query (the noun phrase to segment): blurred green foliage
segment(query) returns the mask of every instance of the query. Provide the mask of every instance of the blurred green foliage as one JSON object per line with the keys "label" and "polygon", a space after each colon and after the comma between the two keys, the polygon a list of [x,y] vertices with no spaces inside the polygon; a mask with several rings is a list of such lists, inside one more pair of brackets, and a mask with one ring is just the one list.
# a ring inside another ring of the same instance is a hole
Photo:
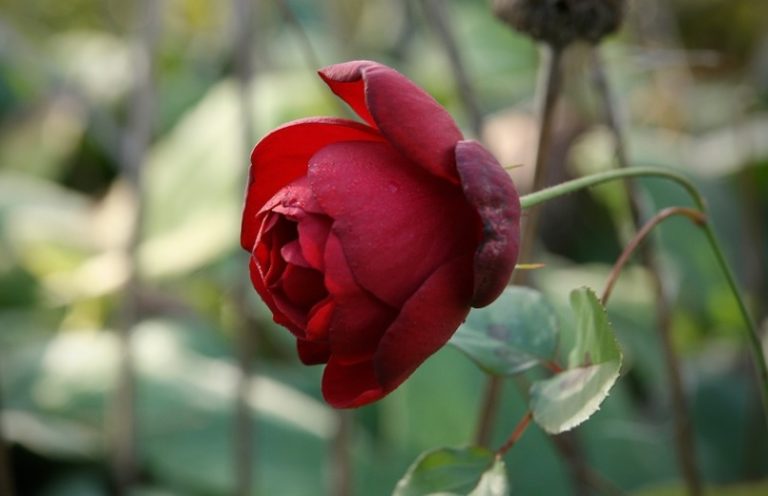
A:
{"label": "blurred green foliage", "polygon": [[[162,3],[162,33],[156,49],[152,141],[145,162],[139,269],[142,277],[141,321],[134,331],[138,378],[139,453],[143,485],[135,495],[226,495],[234,493],[234,394],[236,379],[236,288],[248,270],[237,243],[247,152],[242,142],[244,109],[256,125],[250,141],[289,119],[341,112],[316,75],[301,40],[305,34],[320,65],[361,57],[389,63],[429,90],[466,128],[469,121],[445,53],[419,1],[296,0],[287,2],[304,33],[285,18],[277,2],[254,2],[252,61],[255,72],[247,101],[242,101],[234,73],[232,4],[205,0],[169,0]],[[124,248],[131,229],[131,201],[119,164],[134,81],[137,1],[0,0],[0,383],[3,433],[8,439],[18,494],[56,496],[110,494],[110,419],[115,386],[118,314],[128,269]],[[671,1],[635,2],[624,31],[606,47],[606,58],[625,111],[632,162],[682,169],[705,191],[716,227],[764,328],[768,297],[768,29],[760,0]],[[743,324],[700,232],[683,221],[671,220],[658,230],[665,278],[674,290],[673,334],[681,356],[702,476],[708,485],[733,484],[768,477],[768,440],[745,350]],[[678,494],[664,488],[677,481],[668,390],[655,327],[649,276],[637,265],[623,273],[608,310],[626,356],[621,378],[599,412],[577,431],[585,460],[619,487],[649,495]],[[319,369],[299,366],[289,334],[274,325],[255,295],[249,294],[247,309],[259,341],[253,387],[246,398],[254,417],[255,478],[258,494],[312,495],[331,491],[334,463],[331,454],[338,418],[319,398]],[[419,453],[440,446],[461,446],[472,440],[484,377],[463,354],[448,347],[426,362],[405,385],[381,402],[353,413],[351,446],[356,494],[388,494]],[[515,176],[524,190],[535,123],[532,111],[538,59],[535,45],[494,20],[485,1],[449,0],[444,3],[489,131],[483,138],[504,164],[524,163]],[[566,316],[568,292],[580,286],[602,287],[614,252],[627,221],[621,187],[606,186],[547,209],[543,247],[534,260],[548,264],[534,277],[547,298]],[[567,96],[560,109],[561,178],[615,166],[609,141],[600,127],[595,97],[584,85],[590,75],[578,48],[566,73]],[[505,458],[515,494],[568,494],[569,471],[548,437],[533,427]],[[502,443],[522,415],[526,404],[516,383],[507,381],[493,446]],[[675,188],[649,181],[643,188],[647,210],[686,202]],[[597,212],[577,222],[562,221],[565,212]]]}

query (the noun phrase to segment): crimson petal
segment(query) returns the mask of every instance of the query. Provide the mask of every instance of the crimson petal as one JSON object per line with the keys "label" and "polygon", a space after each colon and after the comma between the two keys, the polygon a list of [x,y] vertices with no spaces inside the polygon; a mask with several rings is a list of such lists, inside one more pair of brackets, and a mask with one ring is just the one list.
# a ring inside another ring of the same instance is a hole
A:
{"label": "crimson petal", "polygon": [[386,394],[378,382],[371,360],[354,363],[342,363],[333,355],[329,360],[324,372],[322,382],[322,390],[325,400],[332,406],[336,408],[352,408],[360,406],[376,401]]}
{"label": "crimson petal", "polygon": [[475,141],[460,141],[456,147],[456,161],[466,198],[476,209],[482,221],[483,236],[474,258],[474,292],[472,306],[481,307],[488,305],[498,297],[508,283],[518,257],[520,237],[520,218],[521,208],[518,194],[514,185],[508,174],[488,151]]}
{"label": "crimson petal", "polygon": [[470,255],[457,258],[439,268],[419,289],[403,307],[399,315],[383,336],[374,358],[374,362],[377,378],[385,391],[391,391],[401,384],[424,360],[434,353],[446,343],[466,317],[469,311],[472,294],[472,257]]}
{"label": "crimson petal", "polygon": [[276,303],[270,291],[266,288],[263,277],[258,267],[256,260],[256,256],[252,254],[250,258],[249,268],[250,272],[250,277],[254,287],[272,313],[274,322],[283,326],[290,330],[295,336],[304,336],[304,330],[296,324],[286,315],[281,310]]}
{"label": "crimson petal", "polygon": [[308,215],[299,222],[298,227],[299,242],[303,256],[310,266],[321,271],[324,270],[324,253],[326,241],[329,234],[332,222],[327,216]]}
{"label": "crimson petal", "polygon": [[301,361],[306,365],[314,365],[328,362],[330,355],[330,350],[327,342],[317,341],[309,341],[301,339],[297,339],[297,350]]}
{"label": "crimson petal", "polygon": [[334,118],[320,118],[316,117],[293,121],[274,130],[259,141],[251,155],[251,164],[242,221],[241,244],[243,248],[249,251],[253,248],[258,227],[254,221],[257,214],[268,200],[281,189],[306,173],[309,158],[325,146],[331,143],[350,140],[363,141],[379,141],[383,139],[377,131],[368,126],[349,120]]}
{"label": "crimson petal", "polygon": [[314,193],[323,210],[335,220],[332,230],[340,239],[352,273],[359,284],[392,307],[399,308],[435,269],[460,254],[474,251],[480,238],[480,226],[476,214],[459,188],[442,181],[438,181],[384,143],[346,142],[326,146],[310,160],[309,177]]}
{"label": "crimson petal", "polygon": [[326,67],[318,72],[321,77],[335,93],[351,106],[356,113],[370,124],[376,126],[392,145],[411,160],[431,173],[454,183],[458,182],[453,150],[455,145],[463,136],[449,113],[425,91],[394,69],[371,61],[353,61]]}
{"label": "crimson petal", "polygon": [[397,315],[397,311],[385,304],[357,285],[349,268],[339,239],[332,233],[328,238],[325,256],[326,271],[325,276],[326,286],[336,304],[329,326],[329,338],[333,355],[338,362],[353,362],[371,358],[384,332]]}

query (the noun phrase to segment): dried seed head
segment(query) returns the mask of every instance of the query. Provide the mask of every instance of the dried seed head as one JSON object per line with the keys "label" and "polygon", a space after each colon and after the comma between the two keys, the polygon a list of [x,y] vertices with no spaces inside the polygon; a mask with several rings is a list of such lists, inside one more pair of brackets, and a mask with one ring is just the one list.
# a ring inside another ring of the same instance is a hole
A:
{"label": "dried seed head", "polygon": [[615,31],[621,23],[625,7],[626,0],[492,0],[493,9],[496,16],[516,29],[534,38],[558,47],[563,47],[577,40],[597,43],[605,36]]}

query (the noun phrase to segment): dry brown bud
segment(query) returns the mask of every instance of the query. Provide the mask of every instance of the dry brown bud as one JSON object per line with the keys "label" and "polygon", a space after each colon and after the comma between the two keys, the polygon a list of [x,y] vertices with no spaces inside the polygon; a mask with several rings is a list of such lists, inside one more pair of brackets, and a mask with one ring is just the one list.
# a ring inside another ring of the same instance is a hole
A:
{"label": "dry brown bud", "polygon": [[605,36],[617,30],[621,23],[625,7],[626,0],[492,0],[494,14],[517,30],[527,34],[533,38],[558,47],[563,47],[577,40],[597,43]]}

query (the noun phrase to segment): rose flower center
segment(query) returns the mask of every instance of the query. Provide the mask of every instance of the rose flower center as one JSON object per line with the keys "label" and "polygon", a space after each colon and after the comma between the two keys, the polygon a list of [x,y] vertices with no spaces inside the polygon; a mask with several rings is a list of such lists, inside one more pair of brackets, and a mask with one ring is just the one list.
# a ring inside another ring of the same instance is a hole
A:
{"label": "rose flower center", "polygon": [[315,255],[323,252],[324,242],[332,221],[322,214],[312,214],[296,209],[288,209],[287,213],[276,209],[262,213],[263,221],[260,239],[255,252],[255,261],[266,287],[272,296],[275,305],[296,327],[294,333],[303,338],[317,338],[316,332],[323,332],[325,316],[325,308],[332,302],[324,282],[322,260]]}

